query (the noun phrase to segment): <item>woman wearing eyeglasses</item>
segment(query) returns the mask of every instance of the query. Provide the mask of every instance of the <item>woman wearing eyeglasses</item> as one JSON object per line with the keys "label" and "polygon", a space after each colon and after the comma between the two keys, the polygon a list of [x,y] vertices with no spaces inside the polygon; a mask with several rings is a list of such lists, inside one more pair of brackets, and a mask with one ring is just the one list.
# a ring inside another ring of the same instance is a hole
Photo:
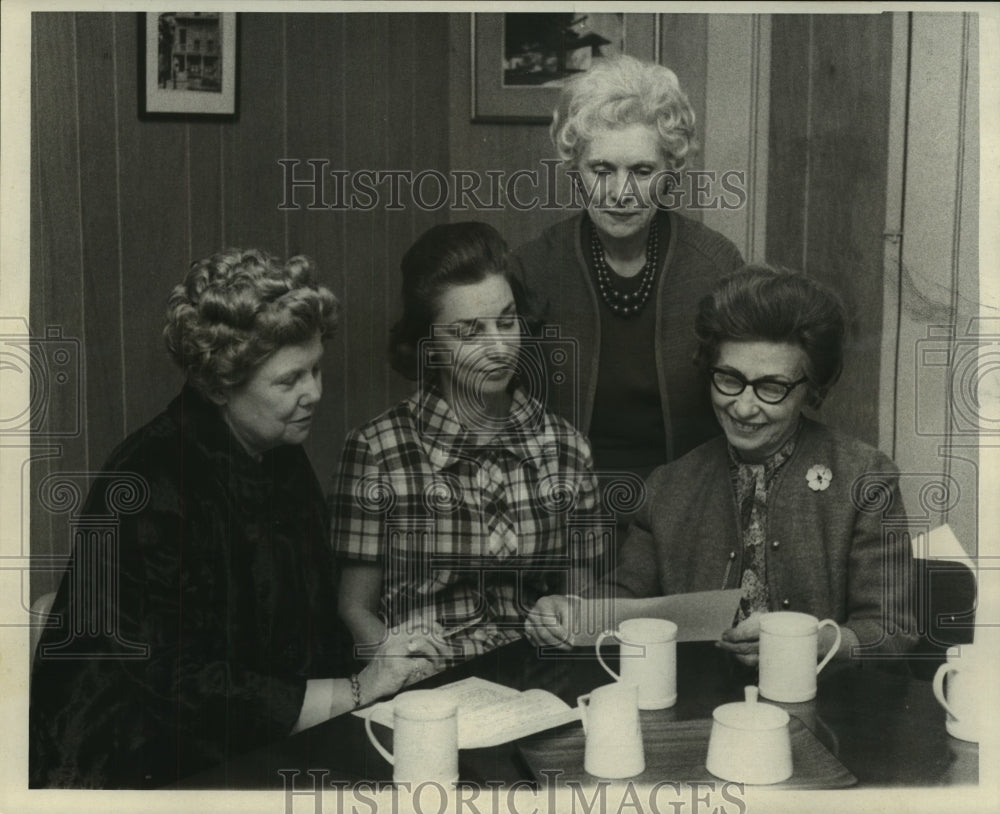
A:
{"label": "woman wearing eyeglasses", "polygon": [[[843,636],[837,656],[900,653],[915,642],[915,623],[904,597],[910,580],[911,555],[906,534],[888,533],[904,514],[895,464],[880,451],[803,415],[805,407],[818,409],[841,372],[845,321],[843,308],[835,294],[807,276],[751,266],[725,278],[700,302],[695,324],[698,346],[695,361],[708,377],[712,407],[725,435],[654,471],[647,481],[647,501],[631,526],[615,573],[606,580],[614,596],[636,598],[735,587],[743,592],[732,628],[723,632],[719,645],[747,664],[757,663],[760,612],[783,610],[800,611],[838,622]],[[566,598],[546,597],[537,604],[527,622],[530,637],[552,645],[565,641]],[[825,653],[835,640],[833,628],[822,628],[819,650]]]}

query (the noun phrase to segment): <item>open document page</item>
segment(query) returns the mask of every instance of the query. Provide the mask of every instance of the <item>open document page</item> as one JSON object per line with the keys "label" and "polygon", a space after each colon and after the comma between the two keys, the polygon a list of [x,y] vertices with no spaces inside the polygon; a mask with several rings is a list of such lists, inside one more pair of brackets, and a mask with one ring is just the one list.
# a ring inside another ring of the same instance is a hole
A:
{"label": "open document page", "polygon": [[[470,677],[432,690],[455,703],[458,710],[458,748],[478,748],[498,745],[578,719],[579,712],[551,693],[540,689],[520,691],[476,677]],[[353,713],[362,718],[370,717],[373,722],[393,728],[393,701],[389,700]]]}
{"label": "open document page", "polygon": [[571,623],[572,645],[577,646],[593,645],[602,630],[612,630],[628,619],[649,617],[674,621],[678,627],[677,642],[718,640],[724,630],[732,626],[741,595],[741,589],[729,589],[688,593],[638,599],[624,598],[578,600],[576,616]]}

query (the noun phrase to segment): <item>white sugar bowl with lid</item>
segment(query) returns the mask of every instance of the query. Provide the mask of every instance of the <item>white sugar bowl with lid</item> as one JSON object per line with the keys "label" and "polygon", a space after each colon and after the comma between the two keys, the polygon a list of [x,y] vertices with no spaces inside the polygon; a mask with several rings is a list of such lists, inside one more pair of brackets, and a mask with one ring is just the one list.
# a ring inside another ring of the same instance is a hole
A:
{"label": "white sugar bowl with lid", "polygon": [[725,704],[714,709],[706,763],[707,770],[721,779],[751,784],[772,784],[788,779],[793,772],[788,713],[774,705],[758,701],[758,687],[748,685],[745,689],[745,701]]}

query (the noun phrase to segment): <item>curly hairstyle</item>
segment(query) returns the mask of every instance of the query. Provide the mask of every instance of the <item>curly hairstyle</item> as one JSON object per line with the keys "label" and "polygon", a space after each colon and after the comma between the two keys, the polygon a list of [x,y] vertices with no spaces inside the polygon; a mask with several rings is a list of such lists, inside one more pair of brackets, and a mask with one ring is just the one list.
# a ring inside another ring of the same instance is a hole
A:
{"label": "curly hairstyle", "polygon": [[835,292],[816,280],[801,273],[758,265],[749,265],[719,280],[712,292],[700,301],[695,321],[695,332],[698,343],[694,361],[704,371],[716,363],[719,346],[726,341],[767,341],[793,344],[802,348],[806,353],[807,405],[817,409],[841,374],[846,320],[843,304]]}
{"label": "curly hairstyle", "polygon": [[429,336],[437,316],[440,296],[451,287],[477,283],[493,275],[502,275],[510,285],[518,315],[528,333],[534,333],[539,324],[535,303],[514,271],[514,262],[504,241],[494,228],[482,222],[467,221],[434,226],[423,233],[407,251],[401,261],[403,314],[390,331],[388,354],[391,367],[409,380],[417,380],[419,375],[418,343]]}
{"label": "curly hairstyle", "polygon": [[575,76],[564,84],[550,127],[550,136],[559,156],[568,167],[576,168],[583,152],[597,131],[637,124],[651,125],[657,131],[661,150],[668,168],[678,170],[684,167],[688,155],[698,149],[695,137],[695,114],[673,71],[661,65],[641,61],[633,57],[624,55],[598,60],[591,69]]}
{"label": "curly hairstyle", "polygon": [[245,383],[267,358],[282,347],[307,342],[318,333],[325,340],[336,328],[339,303],[330,290],[314,282],[315,267],[310,259],[297,255],[284,263],[261,250],[232,248],[193,263],[184,281],[174,288],[169,298],[163,335],[169,354],[193,385],[207,395]]}

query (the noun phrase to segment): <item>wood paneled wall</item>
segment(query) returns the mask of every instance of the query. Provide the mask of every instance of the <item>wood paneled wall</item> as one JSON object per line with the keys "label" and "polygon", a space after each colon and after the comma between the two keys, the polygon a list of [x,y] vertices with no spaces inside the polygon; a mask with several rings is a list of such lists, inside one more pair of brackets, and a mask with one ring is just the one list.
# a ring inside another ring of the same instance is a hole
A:
{"label": "wood paneled wall", "polygon": [[[32,210],[30,322],[35,336],[47,326],[60,326],[64,336],[79,340],[83,351],[82,434],[49,445],[37,440],[32,475],[32,544],[35,555],[69,553],[69,518],[44,510],[34,498],[39,482],[52,471],[88,473],[99,468],[117,443],[159,412],[183,381],[166,356],[160,336],[166,297],[192,261],[228,246],[258,246],[284,256],[304,252],[316,259],[323,279],[342,300],[341,328],[327,347],[324,402],[309,443],[310,454],[324,487],[334,472],[345,432],[376,414],[411,389],[384,362],[388,328],[397,310],[397,260],[416,235],[448,215],[420,210],[353,212],[307,210],[308,190],[299,196],[303,209],[282,212],[283,175],[278,159],[329,159],[329,169],[448,169],[449,35],[447,14],[240,14],[240,117],[236,123],[138,121],[137,112],[137,25],[134,13],[46,13],[32,14]],[[32,594],[55,587],[55,574],[35,574]],[[52,408],[71,412],[78,405],[68,402]]]}
{"label": "wood paneled wall", "polygon": [[[233,124],[138,121],[137,115],[137,26],[134,14],[44,12],[32,18],[31,323],[36,336],[52,325],[80,343],[85,367],[79,401],[53,401],[54,413],[80,410],[82,431],[77,437],[35,441],[31,490],[53,471],[85,473],[99,468],[115,444],[160,411],[182,383],[162,348],[160,333],[165,297],[193,260],[230,245],[255,245],[283,255],[307,252],[343,303],[341,329],[327,347],[325,399],[307,448],[325,487],[335,470],[344,434],[407,393],[412,386],[388,370],[384,352],[389,326],[397,311],[397,259],[421,231],[442,220],[480,217],[496,226],[516,246],[566,214],[561,211],[466,213],[377,207],[369,212],[306,210],[308,190],[299,190],[300,209],[281,211],[284,175],[278,159],[325,159],[331,169],[521,170],[553,156],[545,126],[470,123],[469,14],[240,14],[240,118]],[[839,289],[849,304],[855,337],[842,380],[823,409],[824,419],[878,444],[880,342],[892,27],[888,15],[774,16],[771,21],[770,103],[766,231],[767,260],[813,272]],[[661,15],[661,61],[676,71],[699,116],[703,142],[727,127],[726,121],[706,121],[710,29],[705,15]],[[45,510],[32,498],[32,552],[62,556],[69,551],[69,518]],[[33,593],[52,589],[57,577],[40,571],[33,575]]]}
{"label": "wood paneled wall", "polygon": [[766,253],[768,262],[804,271],[828,283],[844,297],[851,325],[843,375],[823,407],[822,419],[876,446],[879,442],[879,380],[882,317],[883,233],[885,228],[892,34],[892,17],[884,15],[773,15],[772,45]]}
{"label": "wood paneled wall", "polygon": [[[46,510],[37,499],[38,484],[55,471],[85,473],[99,469],[115,445],[161,410],[183,381],[165,354],[160,336],[165,299],[192,261],[227,246],[258,246],[284,256],[305,252],[318,262],[322,277],[343,301],[341,328],[326,349],[324,402],[307,447],[324,486],[335,471],[344,434],[406,394],[411,386],[385,365],[386,334],[398,307],[397,261],[416,235],[440,220],[480,217],[497,227],[516,246],[567,214],[562,211],[461,213],[408,206],[402,211],[320,211],[308,209],[310,190],[298,190],[299,210],[282,211],[284,173],[279,158],[299,159],[296,178],[309,174],[308,158],[329,160],[328,169],[497,170],[511,173],[553,157],[546,126],[470,123],[469,14],[240,14],[239,121],[231,123],[140,121],[137,115],[137,18],[133,13],[34,13],[32,17],[32,145],[31,326],[36,335],[47,326],[57,326],[82,349],[84,369],[80,399],[52,405],[54,412],[80,410],[82,434],[48,443],[36,438],[31,479],[31,539],[35,555],[66,555],[70,549],[69,517]],[[707,24],[703,15],[662,15],[662,60],[676,70],[702,122],[705,108]],[[56,575],[39,572],[33,576],[33,594],[54,588]]]}

